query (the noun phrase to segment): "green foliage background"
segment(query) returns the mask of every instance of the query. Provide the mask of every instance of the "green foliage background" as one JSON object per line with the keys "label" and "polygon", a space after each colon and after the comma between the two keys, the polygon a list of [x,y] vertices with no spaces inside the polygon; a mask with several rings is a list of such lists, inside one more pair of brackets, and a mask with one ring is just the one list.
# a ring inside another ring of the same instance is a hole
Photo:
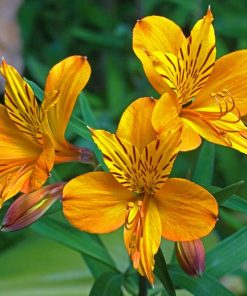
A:
{"label": "green foliage background", "polygon": [[[87,56],[92,68],[92,75],[84,93],[95,118],[95,126],[114,131],[122,112],[131,101],[142,96],[158,96],[146,80],[141,64],[132,51],[132,29],[137,19],[154,14],[162,15],[180,24],[187,36],[195,22],[204,15],[210,3],[215,19],[217,57],[236,50],[247,48],[247,2],[238,0],[212,1],[154,0],[149,1],[79,0],[25,0],[19,10],[19,23],[21,27],[25,68],[25,77],[34,81],[43,88],[48,71],[57,62],[70,55],[77,54]],[[15,233],[0,233],[0,286],[2,295],[11,296],[27,296],[31,295],[54,296],[88,295],[94,280],[102,274],[96,270],[113,272],[111,268],[102,267],[100,263],[92,264],[92,254],[83,257],[72,249],[83,252],[78,246],[85,242],[86,238],[82,236],[76,247],[55,231],[52,223],[44,228],[42,221],[51,217],[57,221],[64,222],[60,213],[48,215],[28,229]],[[247,181],[247,157],[236,151],[206,143],[203,147],[206,153],[201,150],[180,154],[173,171],[173,175],[196,180],[212,190],[212,186],[223,187],[242,180]],[[245,226],[247,219],[245,204],[240,204],[241,211],[235,211],[229,206],[221,209],[220,220],[215,231],[205,239],[206,250],[211,250],[223,239],[237,233],[239,239],[232,242],[232,262],[229,258],[231,251],[225,253],[220,249],[218,256],[230,261],[232,267],[224,267],[223,260],[217,272],[213,269],[215,257],[209,253],[209,274],[217,278],[236,295],[247,295],[246,256],[241,248],[247,245],[247,239]],[[118,269],[123,272],[129,267],[129,261],[123,246],[122,231],[100,237],[108,252],[104,256],[112,256]],[[91,169],[89,167],[74,163],[58,166],[52,176],[67,180]],[[70,125],[67,133],[70,140],[80,145],[92,145],[88,140],[78,137]],[[185,287],[189,280],[182,277],[172,265],[170,271],[178,286]],[[172,261],[173,243],[165,242],[161,245],[168,263]],[[247,185],[243,184],[237,194],[247,200]],[[189,289],[194,295],[208,295],[197,281],[200,291]],[[205,281],[210,289],[216,289],[213,285],[215,280],[208,277]],[[149,290],[150,295],[167,295],[163,292]],[[81,117],[80,104],[74,109],[74,114]],[[186,290],[177,290],[177,295],[191,295]],[[205,166],[215,155],[215,160],[207,170]],[[123,281],[120,274],[115,282],[116,286]],[[129,281],[134,280],[135,276],[130,276]],[[106,276],[101,282],[108,281]],[[124,295],[129,295],[125,288]],[[199,173],[195,175],[196,168]],[[4,214],[4,208],[0,215]],[[87,266],[91,266],[91,272]],[[157,287],[161,286],[158,281]],[[236,209],[236,199],[234,204]]]}

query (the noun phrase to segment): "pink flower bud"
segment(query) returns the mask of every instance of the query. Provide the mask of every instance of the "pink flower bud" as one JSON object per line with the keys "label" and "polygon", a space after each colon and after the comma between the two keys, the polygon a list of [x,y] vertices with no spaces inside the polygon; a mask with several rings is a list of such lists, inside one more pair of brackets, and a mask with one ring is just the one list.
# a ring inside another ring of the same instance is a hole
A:
{"label": "pink flower bud", "polygon": [[201,240],[193,240],[195,241],[180,242],[176,242],[175,249],[176,247],[176,256],[179,263],[181,267],[188,275],[193,276],[201,276],[205,269],[205,252],[203,244]]}
{"label": "pink flower bud", "polygon": [[20,196],[12,203],[4,217],[2,224],[1,231],[7,232],[19,230],[31,224],[41,217],[57,200],[61,199],[64,183],[55,183],[57,184],[48,185],[41,188],[31,193],[27,194],[23,194]]}

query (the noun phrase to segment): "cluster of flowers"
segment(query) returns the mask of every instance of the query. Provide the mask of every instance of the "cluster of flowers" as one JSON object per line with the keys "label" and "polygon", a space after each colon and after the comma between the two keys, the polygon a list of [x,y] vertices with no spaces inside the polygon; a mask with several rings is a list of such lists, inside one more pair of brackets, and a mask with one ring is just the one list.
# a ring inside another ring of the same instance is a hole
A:
{"label": "cluster of flowers", "polygon": [[154,257],[160,245],[161,236],[175,242],[179,261],[184,269],[192,275],[199,274],[204,270],[204,250],[200,239],[212,231],[217,221],[218,207],[216,200],[207,190],[188,180],[168,177],[179,152],[195,149],[201,144],[201,136],[209,141],[236,149],[247,154],[247,129],[241,119],[247,112],[246,96],[247,92],[246,50],[231,53],[215,61],[216,52],[214,30],[212,24],[213,17],[209,8],[203,19],[198,20],[187,39],[176,24],[164,17],[152,16],[138,20],[133,32],[133,47],[137,56],[141,61],[148,80],[162,97],[158,99],[144,97],[137,99],[124,111],[115,134],[90,128],[93,140],[101,151],[109,172],[96,171],[87,173],[77,177],[68,182],[42,186],[48,178],[54,164],[76,160],[86,163],[95,163],[93,152],[86,148],[79,148],[67,142],[64,135],[70,117],[77,98],[89,79],[91,70],[86,57],[72,56],[60,62],[52,68],[47,78],[42,105],[38,104],[32,89],[20,76],[15,69],[3,60],[0,70],[6,80],[5,95],[5,105],[0,105],[0,179],[1,205],[19,192],[24,193],[12,203],[2,223],[2,231],[10,231],[20,229],[35,221],[58,199],[62,199],[64,216],[76,227],[83,231],[94,233],[110,233],[124,224],[124,241],[134,267],[153,284]]}

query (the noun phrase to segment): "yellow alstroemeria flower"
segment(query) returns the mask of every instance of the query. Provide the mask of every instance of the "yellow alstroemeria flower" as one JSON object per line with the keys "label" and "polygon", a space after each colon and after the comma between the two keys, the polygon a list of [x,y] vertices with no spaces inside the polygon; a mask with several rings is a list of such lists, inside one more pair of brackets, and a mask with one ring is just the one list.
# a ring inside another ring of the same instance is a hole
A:
{"label": "yellow alstroemeria flower", "polygon": [[47,78],[43,103],[39,107],[31,87],[24,81],[15,68],[7,64],[4,58],[0,67],[0,71],[6,80],[6,84],[4,97],[5,101],[5,105],[0,105],[0,208],[4,201],[10,198],[20,191],[26,193],[33,191],[42,186],[48,177],[49,173],[53,166],[54,162],[61,162],[78,159],[90,161],[90,152],[86,149],[75,147],[65,140],[64,135],[66,127],[79,92],[83,89],[89,78],[90,74],[90,67],[86,59],[80,56],[72,56],[60,62],[52,68]]}
{"label": "yellow alstroemeria flower", "polygon": [[[207,235],[214,227],[217,219],[218,211],[217,204],[213,196],[200,186],[190,181],[176,178],[168,179],[172,167],[179,150],[181,132],[176,130],[162,133],[158,135],[154,130],[151,123],[151,116],[157,100],[149,98],[140,98],[134,102],[126,109],[120,121],[116,134],[112,134],[103,130],[92,130],[93,139],[103,154],[104,160],[110,172],[91,172],[80,176],[73,179],[65,185],[63,193],[63,210],[66,217],[73,225],[81,230],[94,233],[107,233],[115,230],[124,224],[124,236],[125,244],[134,266],[141,274],[147,277],[150,283],[154,282],[153,270],[154,266],[154,257],[160,245],[161,235],[165,238],[174,241],[191,241]],[[170,120],[169,116],[165,117]]]}
{"label": "yellow alstroemeria flower", "polygon": [[177,115],[175,120],[182,122],[183,126],[181,150],[185,151],[194,149],[200,145],[202,137],[214,143],[232,147],[247,154],[247,142],[244,136],[247,130],[240,118],[247,114],[247,105],[246,101],[247,93],[247,50],[242,50],[226,55],[215,61],[216,54],[214,30],[212,25],[213,17],[209,8],[206,16],[197,22],[191,32],[190,36],[186,39],[181,29],[171,20],[158,16],[149,16],[138,21],[133,32],[133,47],[134,51],[143,64],[144,70],[149,81],[160,94],[169,93],[170,95],[162,96],[155,108],[153,118],[154,128],[159,132],[166,128],[162,121],[163,114],[172,108],[176,110]]}

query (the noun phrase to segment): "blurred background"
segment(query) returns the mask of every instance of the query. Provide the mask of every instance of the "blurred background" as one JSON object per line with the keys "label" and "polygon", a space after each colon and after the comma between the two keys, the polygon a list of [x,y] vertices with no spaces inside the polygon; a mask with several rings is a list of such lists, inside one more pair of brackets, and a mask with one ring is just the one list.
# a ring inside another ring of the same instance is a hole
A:
{"label": "blurred background", "polygon": [[[14,66],[27,78],[34,81],[43,89],[48,71],[55,64],[66,57],[75,54],[87,56],[92,68],[92,75],[85,89],[85,93],[95,116],[98,127],[114,131],[121,115],[126,106],[135,99],[142,96],[158,96],[146,80],[141,64],[132,50],[132,31],[136,20],[148,15],[161,15],[171,19],[183,28],[185,35],[188,36],[193,24],[206,13],[207,8],[210,3],[215,20],[217,57],[236,50],[247,48],[247,2],[238,0],[225,0],[224,4],[219,0],[206,1],[202,0],[187,1],[179,0],[128,0],[124,1],[116,0],[43,0],[0,0],[0,55],[4,56],[8,63]],[[87,295],[93,280],[85,263],[79,254],[38,234],[31,228],[17,233],[0,234],[0,283],[1,295],[12,296],[26,296]],[[223,187],[241,180],[247,181],[247,157],[239,152],[221,147],[216,147],[216,164],[212,181],[213,185]],[[221,238],[225,237],[238,229],[246,223],[246,217],[225,210],[223,214],[225,218],[219,222],[217,234],[212,234],[205,242],[208,250]],[[128,260],[122,242],[122,231],[101,237],[120,267],[125,268]],[[190,178],[195,166],[199,151],[180,154],[172,174],[178,177]],[[246,295],[246,285],[243,274],[244,270],[240,270],[224,281],[237,295]],[[80,164],[59,165],[56,172],[63,180],[67,180],[90,169]],[[72,130],[67,132],[72,141],[83,145],[91,145],[74,135]],[[247,199],[247,185],[243,185],[239,194]],[[169,244],[166,248],[168,256],[171,248]],[[3,83],[0,92],[3,93]],[[183,295],[189,295],[186,291]]]}

